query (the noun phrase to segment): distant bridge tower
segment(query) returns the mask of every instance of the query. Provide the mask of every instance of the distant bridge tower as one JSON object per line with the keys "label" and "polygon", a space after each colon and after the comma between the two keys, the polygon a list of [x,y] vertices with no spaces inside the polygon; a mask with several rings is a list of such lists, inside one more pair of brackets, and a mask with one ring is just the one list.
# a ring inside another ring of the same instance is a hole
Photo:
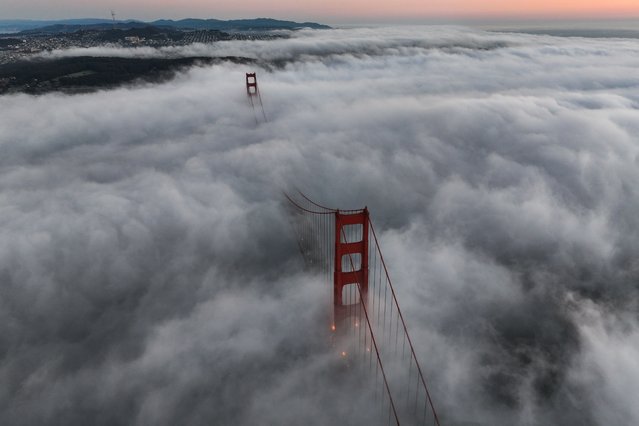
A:
{"label": "distant bridge tower", "polygon": [[[353,212],[335,210],[335,245],[333,303],[333,330],[344,327],[344,322],[349,316],[354,314],[354,310],[349,308],[353,305],[363,304],[367,305],[369,281],[369,215],[368,208]],[[362,298],[361,302],[357,299],[348,300],[349,304],[345,304],[344,290],[350,286],[356,286],[350,293]]]}
{"label": "distant bridge tower", "polygon": [[246,73],[246,81],[247,95],[250,97],[254,97],[259,95],[257,83],[256,74],[256,73]]}
{"label": "distant bridge tower", "polygon": [[253,109],[255,115],[256,123],[259,123],[258,114],[256,110],[256,100],[261,110],[264,123],[268,121],[265,113],[260,93],[257,82],[256,73],[246,73],[246,85],[247,95],[250,103]]}

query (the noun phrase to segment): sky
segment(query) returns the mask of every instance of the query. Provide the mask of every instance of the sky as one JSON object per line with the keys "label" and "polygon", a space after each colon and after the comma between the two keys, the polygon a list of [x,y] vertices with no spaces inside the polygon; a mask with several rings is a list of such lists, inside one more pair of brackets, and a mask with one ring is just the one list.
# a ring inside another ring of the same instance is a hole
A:
{"label": "sky", "polygon": [[[639,213],[639,48],[635,39],[576,38],[487,32],[456,27],[400,27],[295,32],[290,39],[228,42],[162,49],[76,49],[47,53],[49,58],[87,55],[152,56],[246,56],[259,61],[253,66],[224,63],[195,67],[162,84],[135,84],[94,94],[0,95],[0,276],[0,423],[8,425],[110,425],[301,424],[369,424],[373,398],[345,373],[326,337],[329,300],[322,277],[304,268],[283,191],[295,185],[320,203],[347,209],[368,206],[408,327],[443,425],[639,425]],[[245,72],[256,71],[268,121],[257,123],[245,95]]]}
{"label": "sky", "polygon": [[333,23],[364,22],[395,22],[433,19],[512,18],[523,19],[540,18],[551,19],[616,18],[632,16],[639,16],[639,6],[635,0],[560,0],[556,1],[538,0],[507,1],[503,0],[442,0],[424,1],[418,0],[376,1],[350,0],[345,1],[331,0],[322,1],[314,0],[301,2],[290,0],[250,0],[241,2],[226,0],[215,1],[191,0],[185,2],[141,0],[134,2],[119,0],[85,2],[76,0],[0,0],[0,9],[3,19],[16,18],[46,19],[55,18],[110,17],[110,10],[115,9],[120,18],[152,19],[161,18],[209,17],[222,19],[264,17]]}

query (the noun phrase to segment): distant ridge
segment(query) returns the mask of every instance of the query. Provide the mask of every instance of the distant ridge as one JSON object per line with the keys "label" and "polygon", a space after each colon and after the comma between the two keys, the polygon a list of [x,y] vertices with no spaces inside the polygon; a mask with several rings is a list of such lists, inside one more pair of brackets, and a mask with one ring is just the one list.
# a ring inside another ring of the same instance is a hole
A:
{"label": "distant ridge", "polygon": [[[303,28],[320,29],[329,29],[329,26],[312,22],[306,22],[300,23],[291,21],[263,18],[232,20],[202,19],[189,18],[180,20],[159,20],[151,22],[145,22],[132,20],[126,21],[116,21],[116,27],[120,29],[138,28],[148,26],[167,27],[184,30],[211,30],[234,31],[294,30]],[[35,32],[51,33],[72,32],[83,29],[107,29],[113,27],[113,21],[106,19],[70,19],[68,20],[46,21],[20,20],[0,20],[0,33]]]}
{"label": "distant ridge", "polygon": [[0,33],[5,33],[18,32],[26,30],[30,30],[55,25],[91,25],[107,23],[112,23],[112,20],[87,18],[85,19],[50,20],[0,20]]}
{"label": "distant ridge", "polygon": [[230,20],[226,21],[213,19],[185,19],[177,21],[169,20],[160,20],[149,23],[152,25],[159,26],[168,26],[181,29],[200,29],[223,30],[231,31],[234,30],[258,30],[281,29],[298,29],[302,28],[321,29],[331,29],[326,25],[310,22],[306,22],[300,23],[292,21],[279,20],[268,18],[256,18],[252,19]]}

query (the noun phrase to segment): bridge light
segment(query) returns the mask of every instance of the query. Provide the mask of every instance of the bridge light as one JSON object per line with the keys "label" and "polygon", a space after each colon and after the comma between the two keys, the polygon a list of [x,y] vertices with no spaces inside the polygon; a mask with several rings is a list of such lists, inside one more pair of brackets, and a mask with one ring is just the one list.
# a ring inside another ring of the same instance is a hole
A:
{"label": "bridge light", "polygon": [[336,330],[336,328],[334,324],[331,326],[331,330],[334,331]]}
{"label": "bridge light", "polygon": [[347,353],[344,351],[342,351],[341,354],[342,357],[346,357]]}

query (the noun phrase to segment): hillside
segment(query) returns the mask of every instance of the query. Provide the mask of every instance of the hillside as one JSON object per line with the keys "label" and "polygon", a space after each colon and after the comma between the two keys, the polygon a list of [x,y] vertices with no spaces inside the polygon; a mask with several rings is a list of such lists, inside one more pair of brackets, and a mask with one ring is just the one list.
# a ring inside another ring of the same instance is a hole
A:
{"label": "hillside", "polygon": [[181,20],[159,20],[151,22],[145,22],[132,20],[112,22],[108,20],[94,19],[87,19],[52,21],[4,20],[0,20],[0,33],[22,33],[26,34],[41,33],[52,34],[73,32],[83,29],[90,29],[101,30],[113,28],[121,29],[140,28],[148,26],[168,27],[183,30],[210,30],[235,31],[295,30],[303,28],[322,29],[329,29],[329,26],[311,22],[297,22],[264,18],[233,20],[201,19],[189,18]]}

